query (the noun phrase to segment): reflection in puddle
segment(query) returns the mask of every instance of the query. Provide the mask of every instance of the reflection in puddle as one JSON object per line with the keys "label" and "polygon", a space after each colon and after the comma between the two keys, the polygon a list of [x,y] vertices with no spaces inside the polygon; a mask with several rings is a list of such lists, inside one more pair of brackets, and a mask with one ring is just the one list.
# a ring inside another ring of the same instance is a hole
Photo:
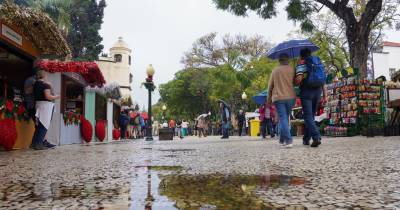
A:
{"label": "reflection in puddle", "polygon": [[131,199],[131,210],[154,209],[200,209],[204,210],[219,209],[270,209],[271,207],[265,203],[255,194],[255,190],[267,190],[271,188],[286,187],[299,185],[303,185],[305,182],[304,178],[281,175],[268,175],[264,176],[250,175],[223,175],[219,174],[203,175],[194,175],[172,174],[170,169],[178,169],[182,167],[166,166],[145,166],[136,168],[136,174],[132,184]]}
{"label": "reflection in puddle", "polygon": [[160,194],[166,196],[170,199],[175,201],[177,209],[197,209],[201,207],[205,209],[267,209],[271,208],[261,200],[254,192],[257,189],[266,190],[270,188],[286,187],[292,185],[301,185],[305,182],[304,178],[281,175],[255,176],[257,175],[229,175],[214,174],[210,175],[161,175],[162,180],[160,184]]}
{"label": "reflection in puddle", "polygon": [[42,208],[51,208],[56,203],[68,206],[73,203],[77,205],[88,206],[92,209],[110,209],[153,210],[199,209],[204,210],[223,209],[273,209],[256,195],[256,191],[272,188],[296,186],[305,184],[304,178],[281,175],[258,176],[254,175],[224,175],[220,174],[202,175],[193,175],[181,174],[184,169],[180,166],[139,166],[134,168],[134,179],[116,179],[101,175],[79,183],[55,182],[48,180],[33,183],[29,182],[14,182],[0,186],[0,209],[23,203],[23,207],[32,207],[30,202],[39,202],[43,204]]}
{"label": "reflection in puddle", "polygon": [[188,152],[197,151],[194,149],[161,149],[158,151],[167,152]]}

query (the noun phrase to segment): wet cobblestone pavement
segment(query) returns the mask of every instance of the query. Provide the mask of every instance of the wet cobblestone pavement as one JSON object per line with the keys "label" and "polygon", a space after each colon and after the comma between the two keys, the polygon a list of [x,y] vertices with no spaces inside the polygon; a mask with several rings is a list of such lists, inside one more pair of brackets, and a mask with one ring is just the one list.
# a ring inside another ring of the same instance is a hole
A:
{"label": "wet cobblestone pavement", "polygon": [[188,138],[183,140],[146,142],[142,140],[102,144],[62,146],[52,150],[40,151],[29,150],[8,152],[0,152],[0,209],[151,209],[191,209],[357,209],[400,209],[400,137],[384,137],[368,138],[362,137],[325,139],[321,147],[316,149],[302,146],[299,138],[292,149],[281,148],[276,140],[261,141],[255,138],[232,138],[228,140],[221,140],[216,137],[210,137],[206,139]]}

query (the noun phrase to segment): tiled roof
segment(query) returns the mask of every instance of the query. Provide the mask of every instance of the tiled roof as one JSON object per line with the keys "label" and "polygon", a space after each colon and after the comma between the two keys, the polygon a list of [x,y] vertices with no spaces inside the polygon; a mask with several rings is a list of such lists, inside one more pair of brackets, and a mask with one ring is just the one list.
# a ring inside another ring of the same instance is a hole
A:
{"label": "tiled roof", "polygon": [[400,47],[400,43],[394,42],[385,41],[384,43],[383,41],[383,46],[394,47]]}

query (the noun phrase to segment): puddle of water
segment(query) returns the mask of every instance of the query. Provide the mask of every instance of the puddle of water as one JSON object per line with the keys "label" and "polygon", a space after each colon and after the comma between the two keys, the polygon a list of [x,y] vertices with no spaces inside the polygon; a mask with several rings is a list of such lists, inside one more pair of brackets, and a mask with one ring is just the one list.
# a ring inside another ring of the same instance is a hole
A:
{"label": "puddle of water", "polygon": [[160,176],[162,180],[159,188],[160,194],[167,197],[175,202],[178,209],[197,209],[201,207],[205,209],[267,209],[272,208],[265,203],[255,194],[255,190],[259,189],[266,190],[270,188],[286,187],[290,186],[301,185],[305,182],[304,178],[281,175],[269,175],[265,176],[247,175],[229,175],[214,174],[210,175],[162,175]]}
{"label": "puddle of water", "polygon": [[136,168],[136,174],[132,184],[131,197],[131,210],[142,209],[199,209],[203,210],[224,209],[251,209],[255,210],[270,209],[272,208],[255,194],[255,190],[267,190],[271,188],[285,187],[303,185],[305,182],[305,178],[282,175],[267,175],[263,176],[253,175],[224,175],[220,174],[202,175],[186,175],[173,173],[173,171],[181,171],[183,168],[179,166],[142,166]]}
{"label": "puddle of water", "polygon": [[272,208],[256,195],[256,191],[261,190],[267,190],[270,188],[287,187],[299,185],[303,185],[305,182],[304,178],[281,175],[268,175],[264,176],[250,175],[224,175],[220,174],[200,175],[194,175],[180,174],[185,169],[180,166],[152,166],[138,166],[134,168],[134,177],[128,182],[114,182],[102,176],[98,176],[88,181],[76,184],[62,183],[52,183],[49,179],[39,183],[21,182],[14,182],[0,187],[0,200],[10,203],[15,203],[35,201],[47,202],[51,202],[59,200],[86,200],[88,203],[90,200],[103,201],[97,205],[106,209],[154,210],[199,209],[203,210],[226,209],[250,209],[254,210],[263,209],[270,209]]}
{"label": "puddle of water", "polygon": [[152,148],[141,148],[144,150],[152,150]]}

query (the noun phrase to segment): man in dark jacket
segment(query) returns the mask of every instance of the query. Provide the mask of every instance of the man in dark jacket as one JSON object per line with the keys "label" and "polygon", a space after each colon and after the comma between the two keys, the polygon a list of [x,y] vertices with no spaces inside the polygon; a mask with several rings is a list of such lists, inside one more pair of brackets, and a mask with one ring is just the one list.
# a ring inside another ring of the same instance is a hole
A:
{"label": "man in dark jacket", "polygon": [[130,119],[128,115],[128,112],[126,111],[122,111],[120,116],[120,120],[119,123],[121,135],[121,139],[125,139],[127,130],[127,127],[129,123]]}
{"label": "man in dark jacket", "polygon": [[228,139],[229,137],[229,132],[231,113],[229,108],[223,101],[219,101],[221,113],[222,128],[222,132],[223,136],[222,135],[221,139]]}
{"label": "man in dark jacket", "polygon": [[237,116],[238,124],[238,132],[239,136],[242,136],[243,126],[245,122],[245,115],[243,111],[244,110],[240,110]]}

